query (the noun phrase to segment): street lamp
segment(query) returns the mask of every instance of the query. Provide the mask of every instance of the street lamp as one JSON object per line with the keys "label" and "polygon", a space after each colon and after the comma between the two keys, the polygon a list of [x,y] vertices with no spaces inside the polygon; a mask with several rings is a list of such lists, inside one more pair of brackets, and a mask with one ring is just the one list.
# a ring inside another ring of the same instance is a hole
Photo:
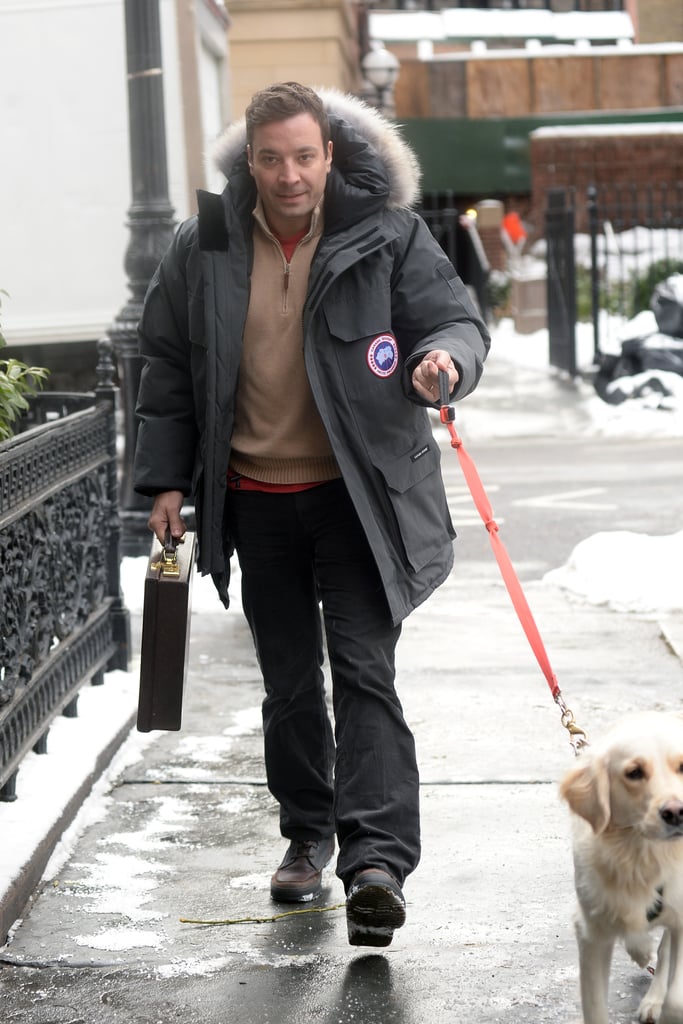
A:
{"label": "street lamp", "polygon": [[361,59],[361,68],[364,77],[376,91],[376,100],[374,104],[381,112],[391,116],[394,112],[393,93],[393,88],[400,71],[400,63],[394,54],[389,51],[382,45],[376,45]]}
{"label": "street lamp", "polygon": [[138,353],[137,330],[147,286],[163,254],[173,238],[175,228],[174,211],[169,199],[164,108],[159,0],[124,0],[128,95],[132,202],[128,212],[129,241],[124,260],[131,296],[106,333],[115,353],[123,407],[124,452],[122,462],[120,507],[123,528],[122,551],[124,555],[148,554],[150,536],[147,524],[151,501],[133,490],[132,472],[137,433],[135,406],[143,358]]}

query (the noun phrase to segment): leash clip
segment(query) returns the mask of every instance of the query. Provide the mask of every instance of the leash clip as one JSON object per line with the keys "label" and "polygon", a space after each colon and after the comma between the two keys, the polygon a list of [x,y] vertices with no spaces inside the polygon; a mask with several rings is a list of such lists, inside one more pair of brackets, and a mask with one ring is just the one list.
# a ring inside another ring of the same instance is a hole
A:
{"label": "leash clip", "polygon": [[577,725],[572,711],[566,704],[562,695],[558,693],[555,700],[561,711],[561,724],[570,733],[570,744],[577,756],[584,747],[589,745],[587,735],[584,730]]}

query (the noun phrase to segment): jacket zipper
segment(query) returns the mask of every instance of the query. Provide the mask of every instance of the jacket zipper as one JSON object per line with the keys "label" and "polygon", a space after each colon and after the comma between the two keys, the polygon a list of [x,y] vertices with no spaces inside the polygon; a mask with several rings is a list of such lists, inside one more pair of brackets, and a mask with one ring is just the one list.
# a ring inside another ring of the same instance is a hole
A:
{"label": "jacket zipper", "polygon": [[286,313],[288,309],[288,292],[290,276],[291,263],[287,261],[283,253],[283,257],[285,260],[284,274],[283,291],[283,313]]}

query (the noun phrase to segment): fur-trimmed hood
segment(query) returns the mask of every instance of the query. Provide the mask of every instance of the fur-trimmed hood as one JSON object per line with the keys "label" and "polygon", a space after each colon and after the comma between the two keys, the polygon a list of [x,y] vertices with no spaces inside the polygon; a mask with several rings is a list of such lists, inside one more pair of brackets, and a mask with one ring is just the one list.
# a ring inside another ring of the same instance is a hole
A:
{"label": "fur-trimmed hood", "polygon": [[[411,207],[419,199],[421,170],[416,155],[401,135],[398,127],[357,97],[333,89],[319,88],[315,90],[322,99],[330,119],[333,148],[333,167],[339,171],[345,181],[351,180],[358,169],[358,148],[348,145],[353,138],[366,143],[362,160],[362,177],[366,178],[369,165],[368,157],[380,167],[382,185],[370,182],[370,191],[384,191],[384,201],[389,208]],[[234,176],[241,177],[246,165],[246,123],[243,117],[228,126],[215,143],[212,152],[214,163],[230,182]],[[359,184],[354,181],[354,189]]]}

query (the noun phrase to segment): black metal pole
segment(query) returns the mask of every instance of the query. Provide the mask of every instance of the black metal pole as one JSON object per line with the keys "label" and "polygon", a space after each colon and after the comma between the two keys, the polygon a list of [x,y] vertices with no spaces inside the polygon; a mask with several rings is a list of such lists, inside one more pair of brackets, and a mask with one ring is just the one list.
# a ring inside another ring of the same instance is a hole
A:
{"label": "black metal pole", "polygon": [[591,304],[594,346],[593,364],[598,367],[603,359],[600,346],[599,320],[600,306],[599,273],[597,253],[598,219],[597,190],[595,186],[590,186],[587,191],[587,203],[590,237],[591,265]]}
{"label": "black metal pole", "polygon": [[138,353],[137,330],[147,286],[174,233],[174,211],[168,195],[168,183],[159,7],[158,0],[125,0],[125,16],[132,202],[128,212],[130,239],[124,261],[131,295],[107,332],[113,344],[123,407],[124,449],[121,473],[122,554],[127,555],[147,554],[150,544],[150,535],[146,525],[150,506],[149,499],[136,495],[132,485],[132,471],[137,432],[135,406],[142,362]]}
{"label": "black metal pole", "polygon": [[563,188],[549,188],[546,193],[545,230],[547,243],[547,300],[549,343],[549,364],[575,377],[577,372],[576,359],[576,293],[574,243],[575,216],[572,196],[567,194]]}

